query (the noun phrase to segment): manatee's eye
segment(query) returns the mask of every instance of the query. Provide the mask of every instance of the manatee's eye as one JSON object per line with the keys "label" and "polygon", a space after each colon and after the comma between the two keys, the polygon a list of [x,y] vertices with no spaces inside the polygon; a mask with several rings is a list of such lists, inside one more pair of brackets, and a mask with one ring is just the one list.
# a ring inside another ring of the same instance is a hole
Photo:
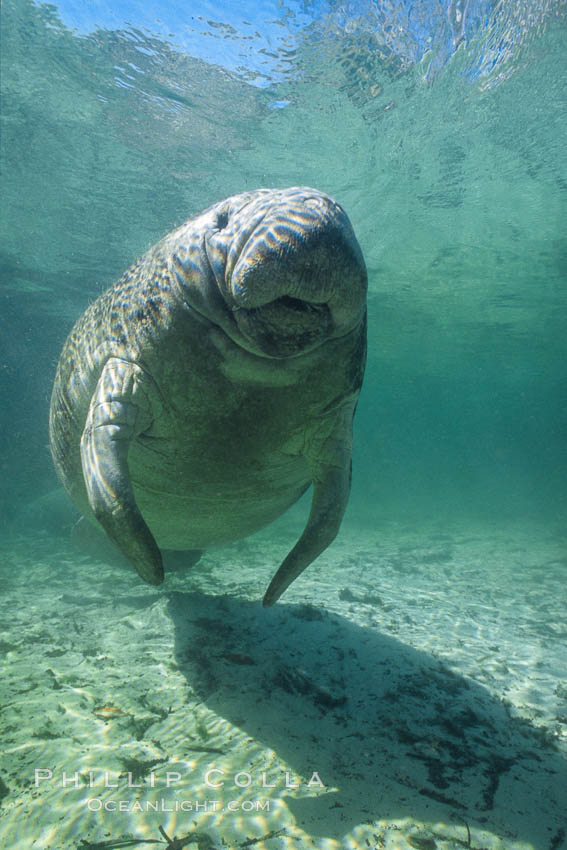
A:
{"label": "manatee's eye", "polygon": [[227,226],[229,217],[227,211],[223,211],[218,213],[216,219],[215,226],[218,231],[223,230]]}

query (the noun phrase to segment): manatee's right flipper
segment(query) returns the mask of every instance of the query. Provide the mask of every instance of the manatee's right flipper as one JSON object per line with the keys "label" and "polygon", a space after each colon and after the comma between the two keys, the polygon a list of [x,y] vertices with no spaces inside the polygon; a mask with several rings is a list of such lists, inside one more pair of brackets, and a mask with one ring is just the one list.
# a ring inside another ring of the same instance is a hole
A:
{"label": "manatee's right flipper", "polygon": [[142,370],[133,363],[117,358],[110,358],[105,365],[92,398],[81,441],[81,457],[83,474],[90,506],[96,519],[145,581],[154,585],[161,584],[164,576],[161,553],[136,504],[127,463],[129,445],[134,436],[148,427],[150,414],[147,400],[141,386]]}

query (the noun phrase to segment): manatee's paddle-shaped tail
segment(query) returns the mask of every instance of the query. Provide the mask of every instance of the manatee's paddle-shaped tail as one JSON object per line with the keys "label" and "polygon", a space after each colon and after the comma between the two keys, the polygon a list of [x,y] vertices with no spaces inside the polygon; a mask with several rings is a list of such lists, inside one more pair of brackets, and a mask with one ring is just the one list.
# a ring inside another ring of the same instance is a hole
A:
{"label": "manatee's paddle-shaped tail", "polygon": [[92,398],[81,442],[81,462],[89,503],[94,515],[109,537],[135,567],[142,579],[153,585],[161,584],[164,577],[161,553],[136,504],[127,463],[128,450],[132,438],[148,426],[148,405],[141,386],[143,371],[133,363],[117,358],[110,358],[105,365]]}
{"label": "manatee's paddle-shaped tail", "polygon": [[338,533],[350,493],[352,459],[352,424],[355,402],[326,417],[306,453],[312,470],[313,491],[311,508],[307,524],[298,542],[284,560],[268,587],[263,600],[264,608],[273,605],[289,586],[332,542]]}

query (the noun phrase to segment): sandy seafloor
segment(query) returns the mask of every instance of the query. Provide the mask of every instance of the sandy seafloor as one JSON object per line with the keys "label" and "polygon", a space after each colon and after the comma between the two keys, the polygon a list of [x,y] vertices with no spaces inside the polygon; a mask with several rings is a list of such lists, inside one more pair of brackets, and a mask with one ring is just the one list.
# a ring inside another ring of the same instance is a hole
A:
{"label": "sandy seafloor", "polygon": [[567,541],[544,527],[522,525],[465,527],[432,524],[418,527],[383,523],[361,529],[350,519],[331,548],[296,581],[273,609],[262,609],[260,601],[267,584],[301,528],[302,516],[297,510],[275,526],[244,542],[206,553],[195,567],[171,569],[162,588],[146,587],[132,570],[104,564],[76,550],[64,536],[21,534],[0,546],[2,607],[0,846],[6,850],[168,846],[159,828],[191,850],[315,848],[320,850],[505,848],[511,850],[557,850],[567,847]]}

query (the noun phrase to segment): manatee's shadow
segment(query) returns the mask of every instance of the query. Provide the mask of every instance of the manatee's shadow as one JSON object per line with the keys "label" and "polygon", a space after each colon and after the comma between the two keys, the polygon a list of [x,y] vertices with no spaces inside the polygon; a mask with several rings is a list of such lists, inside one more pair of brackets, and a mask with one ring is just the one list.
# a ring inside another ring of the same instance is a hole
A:
{"label": "manatee's shadow", "polygon": [[209,708],[273,750],[281,760],[306,779],[316,770],[326,786],[339,789],[337,793],[287,801],[300,826],[310,834],[339,838],[357,824],[382,819],[406,817],[432,823],[464,823],[541,846],[543,837],[558,850],[565,835],[562,798],[567,787],[567,762],[545,735],[527,722],[511,716],[506,706],[480,685],[453,672],[432,657],[387,636],[361,627],[339,616],[312,607],[281,604],[266,610],[258,604],[225,597],[207,597],[200,593],[171,592],[168,607],[175,625],[175,659],[193,689]]}

